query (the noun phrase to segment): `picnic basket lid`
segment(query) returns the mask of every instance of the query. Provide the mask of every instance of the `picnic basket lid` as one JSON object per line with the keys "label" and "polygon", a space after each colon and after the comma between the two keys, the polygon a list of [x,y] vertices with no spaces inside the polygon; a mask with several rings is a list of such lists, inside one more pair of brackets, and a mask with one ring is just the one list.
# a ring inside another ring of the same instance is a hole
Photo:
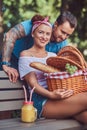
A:
{"label": "picnic basket lid", "polygon": [[69,45],[64,47],[57,53],[57,56],[60,56],[68,58],[76,62],[82,66],[84,68],[82,69],[87,68],[87,64],[82,54],[78,49],[79,48],[77,48],[73,46]]}
{"label": "picnic basket lid", "polygon": [[49,57],[46,61],[48,65],[55,67],[61,70],[62,71],[66,70],[65,69],[65,65],[68,63],[69,63],[76,66],[80,69],[82,69],[82,66],[76,62],[72,60],[65,57],[57,56],[55,57]]}

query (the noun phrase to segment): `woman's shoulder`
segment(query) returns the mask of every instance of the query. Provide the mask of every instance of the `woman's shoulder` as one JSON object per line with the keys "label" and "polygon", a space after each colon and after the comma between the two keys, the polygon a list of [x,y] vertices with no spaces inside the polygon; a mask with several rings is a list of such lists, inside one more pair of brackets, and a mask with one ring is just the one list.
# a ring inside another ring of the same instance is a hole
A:
{"label": "woman's shoulder", "polygon": [[31,48],[26,50],[25,50],[20,53],[20,57],[31,57],[32,55],[32,49]]}
{"label": "woman's shoulder", "polygon": [[28,54],[28,50],[25,50],[20,53],[20,57],[27,56]]}

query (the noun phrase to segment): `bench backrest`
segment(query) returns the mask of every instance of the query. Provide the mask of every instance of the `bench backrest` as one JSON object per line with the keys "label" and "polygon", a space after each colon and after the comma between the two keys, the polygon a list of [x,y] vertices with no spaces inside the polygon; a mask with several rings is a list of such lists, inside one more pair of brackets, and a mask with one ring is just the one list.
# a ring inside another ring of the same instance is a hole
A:
{"label": "bench backrest", "polygon": [[23,105],[24,97],[24,92],[22,86],[22,82],[19,81],[19,80],[15,83],[11,83],[9,80],[8,76],[6,75],[4,71],[0,71],[0,111],[13,110],[21,109],[22,105]]}

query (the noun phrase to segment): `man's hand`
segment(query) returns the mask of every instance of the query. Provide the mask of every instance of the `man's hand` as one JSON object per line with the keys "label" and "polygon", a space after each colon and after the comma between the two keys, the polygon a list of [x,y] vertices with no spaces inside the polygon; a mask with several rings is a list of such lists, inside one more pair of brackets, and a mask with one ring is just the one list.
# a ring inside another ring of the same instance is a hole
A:
{"label": "man's hand", "polygon": [[6,72],[9,77],[9,80],[14,83],[16,82],[19,76],[19,74],[17,70],[11,67],[9,67],[5,65],[2,66],[4,71]]}

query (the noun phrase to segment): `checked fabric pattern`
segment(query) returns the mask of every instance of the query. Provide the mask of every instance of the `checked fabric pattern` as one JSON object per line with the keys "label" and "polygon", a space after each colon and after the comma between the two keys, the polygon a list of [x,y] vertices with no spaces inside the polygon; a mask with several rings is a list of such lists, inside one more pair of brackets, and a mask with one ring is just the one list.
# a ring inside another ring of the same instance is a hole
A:
{"label": "checked fabric pattern", "polygon": [[71,75],[67,72],[63,71],[65,72],[61,72],[51,73],[44,73],[44,75],[46,79],[49,78],[62,79],[64,79],[77,76],[81,75],[85,75],[85,80],[87,80],[86,75],[87,77],[87,70],[81,71],[83,70],[79,70],[77,71],[73,74]]}

